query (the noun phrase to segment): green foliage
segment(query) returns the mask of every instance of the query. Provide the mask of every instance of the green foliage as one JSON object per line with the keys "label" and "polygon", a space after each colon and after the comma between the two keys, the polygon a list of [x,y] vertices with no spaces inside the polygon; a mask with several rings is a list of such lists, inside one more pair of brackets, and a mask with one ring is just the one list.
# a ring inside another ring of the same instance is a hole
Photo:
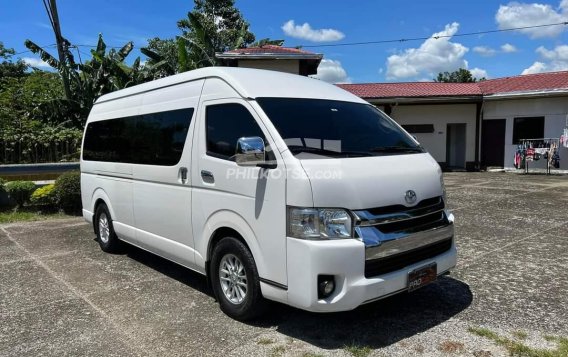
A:
{"label": "green foliage", "polygon": [[[234,5],[234,0],[195,0],[194,10],[188,13],[187,17],[177,22],[182,34],[174,39],[166,39],[154,38],[149,40],[146,47],[141,48],[141,52],[148,58],[145,68],[146,75],[155,79],[198,68],[219,65],[215,53],[248,46],[255,41],[255,37],[249,30],[249,26],[238,9]],[[281,45],[284,41],[278,40],[263,39],[262,44],[274,44]]]}
{"label": "green foliage", "polygon": [[555,349],[549,350],[533,348],[521,342],[517,341],[501,336],[494,332],[486,328],[471,327],[467,329],[471,333],[491,340],[497,344],[507,349],[507,350],[511,356],[542,357],[561,357],[568,356],[568,338],[562,337],[545,336],[545,339],[550,342],[556,342],[557,345]]}
{"label": "green foliage", "polygon": [[[15,62],[12,61],[12,57],[15,53],[14,49],[10,48],[5,48],[3,43],[0,40],[0,59],[4,60],[0,64],[0,81],[5,78],[10,77],[21,77],[25,76],[27,71],[29,67],[23,60],[18,60]],[[0,82],[0,88],[1,88],[2,83]]]}
{"label": "green foliage", "polygon": [[235,7],[234,0],[195,0],[195,5],[193,10],[188,13],[187,17],[178,21],[178,27],[182,32],[181,38],[184,40],[189,56],[189,62],[196,68],[218,65],[219,63],[215,56],[216,52],[222,52],[237,48],[242,48],[254,42],[255,38],[254,34],[249,31],[249,24],[244,18],[239,10]]}
{"label": "green foliage", "polygon": [[111,49],[107,52],[107,47],[100,33],[96,48],[91,50],[92,58],[83,64],[76,63],[73,55],[67,46],[65,52],[65,61],[61,62],[30,40],[25,41],[26,47],[36,54],[39,54],[42,59],[59,72],[60,75],[68,78],[70,86],[70,97],[55,99],[45,107],[53,117],[67,119],[64,125],[78,128],[82,128],[91,109],[96,99],[105,94],[153,79],[147,75],[140,62],[140,58],[136,59],[131,66],[126,65],[124,61],[134,47],[132,42],[127,42],[120,50]]}
{"label": "green foliage", "polygon": [[5,180],[1,178],[0,179],[0,192],[5,192]]}
{"label": "green foliage", "polygon": [[27,221],[36,221],[52,219],[66,218],[70,217],[58,212],[47,212],[39,211],[35,208],[33,211],[24,209],[20,209],[18,210],[14,210],[0,211],[0,224]]}
{"label": "green foliage", "polygon": [[54,103],[63,98],[63,90],[59,74],[36,70],[19,75],[0,78],[0,164],[58,161],[65,155],[69,155],[78,151],[82,134],[81,130],[66,128],[66,119],[52,115],[58,108],[53,109]]}
{"label": "green foliage", "polygon": [[434,80],[435,82],[456,83],[472,83],[485,80],[485,78],[475,78],[469,70],[461,68],[457,70],[452,72],[440,72]]}
{"label": "green foliage", "polygon": [[152,78],[155,79],[173,75],[182,71],[179,67],[180,57],[186,57],[188,54],[181,54],[177,41],[173,39],[161,39],[157,37],[148,40],[148,45],[139,50],[148,58],[145,65],[145,69]]}
{"label": "green foliage", "polygon": [[51,206],[56,204],[57,198],[55,192],[55,184],[50,184],[45,186],[38,188],[33,192],[30,199],[30,203],[40,206]]}
{"label": "green foliage", "polygon": [[80,171],[72,171],[62,175],[56,180],[54,188],[58,203],[65,213],[75,214],[80,212],[82,205],[81,201],[80,178]]}
{"label": "green foliage", "polygon": [[35,121],[30,121],[18,126],[9,126],[0,131],[0,163],[22,163],[55,162],[62,161],[68,158],[77,159],[77,153],[79,152],[82,138],[82,131],[78,129],[67,128],[63,128],[56,126],[52,126]]}
{"label": "green foliage", "polygon": [[12,181],[5,184],[5,188],[10,198],[20,207],[24,205],[25,203],[29,202],[31,194],[35,191],[36,187],[34,183],[30,181]]}
{"label": "green foliage", "polygon": [[350,353],[352,356],[359,357],[365,357],[369,355],[372,351],[369,346],[361,346],[357,344],[353,343],[353,344],[344,347],[346,351]]}

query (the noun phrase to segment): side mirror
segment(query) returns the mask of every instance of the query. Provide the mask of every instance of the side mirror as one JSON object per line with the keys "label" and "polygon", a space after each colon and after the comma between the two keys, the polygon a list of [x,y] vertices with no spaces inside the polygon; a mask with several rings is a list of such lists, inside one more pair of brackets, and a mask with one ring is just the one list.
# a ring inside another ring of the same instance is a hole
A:
{"label": "side mirror", "polygon": [[259,137],[243,137],[238,139],[236,147],[235,159],[236,163],[240,166],[255,166],[265,163],[265,147],[264,140]]}

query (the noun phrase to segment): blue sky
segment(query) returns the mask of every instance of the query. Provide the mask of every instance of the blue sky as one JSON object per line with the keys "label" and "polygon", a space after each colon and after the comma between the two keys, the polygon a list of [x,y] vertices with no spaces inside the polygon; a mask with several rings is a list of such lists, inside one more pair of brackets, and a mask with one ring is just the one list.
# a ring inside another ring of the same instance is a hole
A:
{"label": "blue sky", "polygon": [[[423,1],[375,1],[367,0],[347,2],[314,0],[266,1],[237,0],[236,5],[241,10],[258,39],[266,37],[285,40],[287,46],[305,45],[313,46],[336,43],[395,39],[431,36],[435,34],[452,35],[463,33],[568,21],[568,0],[525,2],[457,0]],[[431,80],[437,72],[466,66],[477,75],[492,78],[529,73],[559,70],[568,70],[568,25],[538,29],[443,39],[358,46],[332,47],[306,47],[304,49],[325,54],[318,76],[330,82],[377,82]],[[101,0],[94,2],[59,0],[58,5],[63,34],[74,44],[95,45],[98,33],[102,33],[108,45],[119,46],[132,39],[137,48],[145,46],[145,39],[155,36],[165,38],[180,34],[175,23],[192,8],[193,1],[163,0],[159,1],[143,0]],[[41,0],[30,1],[5,1],[2,8],[3,20],[0,24],[0,42],[19,51],[25,51],[24,40],[28,38],[40,45],[55,43]],[[19,56],[38,66],[43,65],[30,53],[23,53]],[[82,57],[88,56],[88,48],[82,48]],[[130,60],[136,58],[137,52],[130,55]]]}

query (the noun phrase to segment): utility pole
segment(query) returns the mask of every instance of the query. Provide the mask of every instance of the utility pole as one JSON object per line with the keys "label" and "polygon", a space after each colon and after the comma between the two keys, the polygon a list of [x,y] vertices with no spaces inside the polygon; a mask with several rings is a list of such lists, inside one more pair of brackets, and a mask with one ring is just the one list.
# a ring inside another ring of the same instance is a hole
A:
{"label": "utility pole", "polygon": [[69,83],[68,67],[66,62],[67,42],[61,34],[60,24],[57,9],[56,0],[42,0],[43,2],[55,35],[56,42],[58,54],[60,65],[60,70],[62,78],[65,95],[67,100],[71,99],[71,93]]}

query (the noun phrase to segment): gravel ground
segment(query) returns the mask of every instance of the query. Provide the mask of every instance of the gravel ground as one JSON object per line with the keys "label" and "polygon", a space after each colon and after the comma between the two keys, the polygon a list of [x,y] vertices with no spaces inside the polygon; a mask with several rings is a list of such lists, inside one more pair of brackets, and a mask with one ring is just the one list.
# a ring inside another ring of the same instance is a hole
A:
{"label": "gravel ground", "polygon": [[509,353],[487,338],[476,336],[467,330],[472,327],[483,327],[509,338],[520,331],[527,333],[522,343],[535,348],[555,348],[554,344],[544,339],[545,335],[568,336],[568,176],[521,175],[509,173],[451,173],[445,179],[451,208],[456,216],[456,232],[459,255],[458,265],[452,274],[410,294],[406,293],[364,306],[350,312],[331,314],[313,314],[274,303],[264,319],[246,324],[232,320],[220,312],[202,276],[135,248],[129,248],[124,255],[109,255],[100,251],[90,227],[79,219],[5,225],[0,227],[0,356],[185,356],[189,355],[270,356],[393,356],[426,355],[501,356]]}

